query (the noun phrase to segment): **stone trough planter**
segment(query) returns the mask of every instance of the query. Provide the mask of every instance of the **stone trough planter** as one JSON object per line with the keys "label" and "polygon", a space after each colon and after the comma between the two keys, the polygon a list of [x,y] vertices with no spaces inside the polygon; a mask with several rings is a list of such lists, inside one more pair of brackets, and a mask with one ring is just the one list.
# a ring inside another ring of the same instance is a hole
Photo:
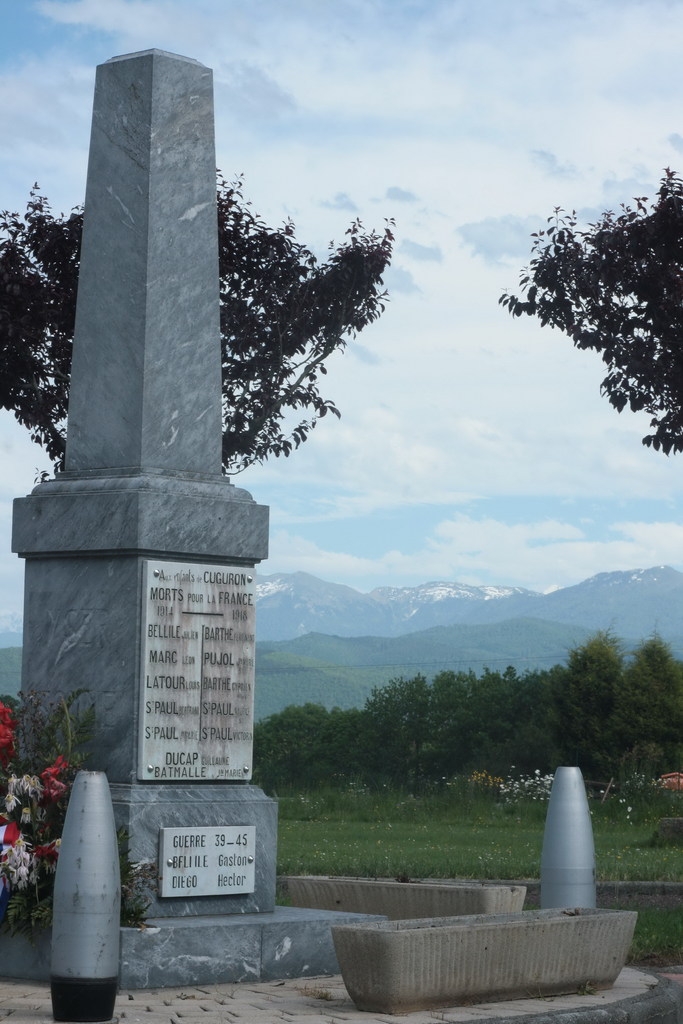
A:
{"label": "stone trough planter", "polygon": [[587,909],[573,910],[558,909],[505,914],[365,923],[332,927],[333,942],[345,986],[357,1009],[383,1013],[405,1013],[433,1007],[570,993],[586,986],[596,989],[611,987],[625,964],[637,917],[637,912]]}
{"label": "stone trough planter", "polygon": [[495,885],[430,881],[426,882],[398,882],[394,880],[324,876],[289,876],[286,880],[292,906],[329,910],[382,915],[392,920],[433,917],[448,917],[477,914],[511,913],[522,910],[526,894],[526,887],[516,885]]}

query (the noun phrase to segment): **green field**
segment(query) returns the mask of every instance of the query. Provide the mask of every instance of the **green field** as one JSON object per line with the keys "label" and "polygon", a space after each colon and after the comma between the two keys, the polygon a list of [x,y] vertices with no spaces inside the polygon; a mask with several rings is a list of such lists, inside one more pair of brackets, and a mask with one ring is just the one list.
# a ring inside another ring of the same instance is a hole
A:
{"label": "green field", "polygon": [[[545,804],[516,808],[492,803],[477,810],[459,807],[438,798],[415,799],[409,796],[377,799],[362,797],[342,801],[339,796],[320,794],[280,799],[278,869],[281,874],[303,873],[492,879],[539,878],[545,816]],[[611,819],[598,804],[592,815],[598,880],[683,881],[683,847],[653,844],[657,819],[636,821]]]}
{"label": "green field", "polygon": [[[368,876],[395,876],[479,879],[539,879],[543,827],[526,826],[512,822],[481,822],[473,825],[433,822],[378,821],[374,823],[347,821],[302,821],[282,820],[279,827],[278,871],[283,874],[342,874]],[[594,830],[598,880],[679,881],[683,880],[683,850],[668,848],[653,849],[650,845],[652,829],[631,829],[627,836],[615,826]]]}

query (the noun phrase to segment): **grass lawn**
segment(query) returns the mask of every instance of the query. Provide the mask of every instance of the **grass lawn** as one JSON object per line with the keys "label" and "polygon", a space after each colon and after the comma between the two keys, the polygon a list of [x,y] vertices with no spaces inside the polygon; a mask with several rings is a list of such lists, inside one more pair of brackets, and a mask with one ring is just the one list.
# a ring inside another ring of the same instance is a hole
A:
{"label": "grass lawn", "polygon": [[[282,820],[279,827],[278,850],[278,873],[283,874],[341,874],[374,876],[449,877],[480,879],[510,879],[539,878],[544,825],[497,821],[476,823],[381,821],[372,822]],[[631,826],[627,831],[615,825],[597,823],[593,826],[598,880],[683,881],[683,847],[652,847],[653,828],[646,826]]]}

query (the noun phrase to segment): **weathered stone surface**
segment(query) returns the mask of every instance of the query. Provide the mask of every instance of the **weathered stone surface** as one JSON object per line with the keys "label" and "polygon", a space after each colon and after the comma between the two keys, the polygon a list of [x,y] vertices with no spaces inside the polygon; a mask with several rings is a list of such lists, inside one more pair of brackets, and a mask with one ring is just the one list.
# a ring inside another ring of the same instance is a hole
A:
{"label": "weathered stone surface", "polygon": [[[177,918],[149,919],[144,929],[121,928],[119,984],[128,990],[276,980],[338,973],[338,965],[331,934],[331,926],[370,919],[356,915],[282,907],[276,907],[272,913]],[[1,977],[47,981],[50,973],[50,935],[48,931],[38,935],[35,945],[23,938],[0,933],[0,973]]]}
{"label": "weathered stone surface", "polygon": [[359,1009],[384,1013],[404,1013],[430,1007],[567,993],[587,985],[597,989],[611,987],[625,963],[637,918],[636,912],[585,909],[528,911],[523,913],[396,921],[333,927],[332,933],[341,973],[349,994]]}
{"label": "weathered stone surface", "polygon": [[31,941],[23,935],[10,935],[9,931],[3,928],[0,932],[0,975],[5,978],[17,978],[40,981],[49,979],[51,960],[51,929],[38,932]]}
{"label": "weathered stone surface", "polygon": [[526,894],[525,886],[457,883],[440,883],[436,881],[403,883],[384,879],[371,879],[313,876],[289,876],[284,879],[293,906],[383,915],[391,920],[480,914],[511,913],[522,910]]}
{"label": "weathered stone surface", "polygon": [[63,473],[57,480],[39,484],[29,496],[15,500],[12,549],[25,558],[59,553],[82,557],[139,551],[173,560],[191,555],[199,561],[242,561],[248,565],[268,556],[268,508],[255,503],[248,492],[231,484],[226,478],[207,480],[184,475],[85,476]]}
{"label": "weathered stone surface", "polygon": [[96,739],[92,748],[91,767],[106,772],[110,783],[126,783],[137,776],[140,688],[140,623],[142,558],[120,554],[92,558],[46,557],[27,559],[24,627],[30,640],[23,647],[22,685],[26,689],[36,689],[54,694],[69,694],[79,687],[84,689],[83,703],[93,703],[96,711]]}
{"label": "weathered stone surface", "polygon": [[114,468],[166,470],[220,475],[221,412],[219,295],[212,71],[195,61],[155,49],[108,60],[97,69],[86,193],[67,438],[67,470],[74,472]]}

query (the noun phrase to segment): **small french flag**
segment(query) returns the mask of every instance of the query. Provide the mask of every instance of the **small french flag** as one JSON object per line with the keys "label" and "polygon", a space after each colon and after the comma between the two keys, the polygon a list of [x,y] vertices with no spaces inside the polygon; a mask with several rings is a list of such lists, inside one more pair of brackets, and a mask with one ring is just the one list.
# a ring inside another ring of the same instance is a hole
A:
{"label": "small french flag", "polygon": [[[15,822],[6,822],[5,819],[0,819],[0,861],[2,860],[5,853],[16,841],[20,835],[20,830],[18,826]],[[3,874],[0,878],[0,924],[4,918],[10,894],[10,888],[9,881]]]}

